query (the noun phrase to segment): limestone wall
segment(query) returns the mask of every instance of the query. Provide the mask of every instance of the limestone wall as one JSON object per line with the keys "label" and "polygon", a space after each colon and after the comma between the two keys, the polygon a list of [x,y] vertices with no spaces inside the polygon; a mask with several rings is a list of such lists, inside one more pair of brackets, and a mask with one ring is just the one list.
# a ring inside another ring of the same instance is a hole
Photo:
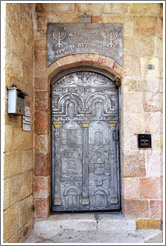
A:
{"label": "limestone wall", "polygon": [[[31,4],[19,3],[15,4],[9,3],[6,6],[6,27],[5,25],[6,35],[5,37],[6,41],[5,47],[6,51],[6,59],[4,63],[5,91],[5,95],[4,102],[5,106],[4,125],[5,134],[4,151],[4,164],[3,168],[4,174],[4,190],[3,219],[4,223],[3,232],[3,238],[4,242],[12,243],[15,242],[20,242],[31,233],[33,225],[33,199],[32,192],[34,156],[33,131],[33,118],[34,88],[33,78],[34,76],[33,62],[34,58],[33,54],[34,50],[33,37],[33,30],[31,8]],[[18,86],[16,87],[29,95],[26,98],[25,104],[31,108],[31,131],[29,132],[23,131],[22,126],[22,117],[10,115],[7,112],[7,87],[14,85]]]}
{"label": "limestone wall", "polygon": [[[48,204],[49,200],[50,185],[49,162],[50,144],[49,133],[50,129],[48,121],[49,117],[49,84],[52,77],[60,71],[70,67],[81,65],[88,65],[103,68],[122,77],[122,83],[120,91],[122,102],[122,109],[120,110],[121,124],[121,164],[122,186],[122,210],[126,216],[137,218],[137,228],[159,228],[161,224],[160,220],[162,216],[162,131],[162,59],[162,4],[158,3],[69,3],[36,3],[36,12],[35,53],[36,57],[35,62],[36,66],[35,73],[35,91],[36,95],[35,110],[35,134],[36,144],[35,167],[34,194],[36,211],[35,216],[40,217],[46,217],[49,213],[49,208]],[[79,22],[79,16],[85,13],[90,16],[93,23],[123,23],[123,35],[124,65],[121,69],[115,62],[114,67],[110,68],[111,59],[97,55],[87,54],[73,55],[66,57],[60,59],[48,68],[46,66],[46,37],[47,23],[50,22],[74,23]],[[148,133],[152,134],[152,149],[138,149],[137,144],[137,133]],[[147,64],[151,63],[155,66],[155,70],[147,71]],[[40,124],[42,118],[43,124]]]}

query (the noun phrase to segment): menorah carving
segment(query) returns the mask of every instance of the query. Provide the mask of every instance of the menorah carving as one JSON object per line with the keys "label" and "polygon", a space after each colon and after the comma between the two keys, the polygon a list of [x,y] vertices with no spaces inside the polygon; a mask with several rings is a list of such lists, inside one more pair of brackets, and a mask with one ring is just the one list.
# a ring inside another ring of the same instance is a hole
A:
{"label": "menorah carving", "polygon": [[109,43],[107,47],[115,47],[115,43],[114,45],[113,40],[115,40],[117,37],[117,33],[111,32],[107,35],[106,34],[106,39],[109,40]]}
{"label": "menorah carving", "polygon": [[59,48],[64,46],[63,45],[61,42],[66,36],[66,32],[61,32],[55,33],[54,31],[53,36],[53,38],[59,42],[55,45],[55,47],[58,46]]}

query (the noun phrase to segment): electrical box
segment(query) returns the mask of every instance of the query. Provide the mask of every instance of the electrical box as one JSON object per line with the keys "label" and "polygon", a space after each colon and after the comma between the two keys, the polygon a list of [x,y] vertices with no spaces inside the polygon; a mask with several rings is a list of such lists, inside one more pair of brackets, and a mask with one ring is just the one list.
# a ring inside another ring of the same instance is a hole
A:
{"label": "electrical box", "polygon": [[8,89],[8,113],[11,114],[20,115],[24,115],[25,113],[25,96],[26,96],[28,95],[15,87],[11,87],[9,88]]}

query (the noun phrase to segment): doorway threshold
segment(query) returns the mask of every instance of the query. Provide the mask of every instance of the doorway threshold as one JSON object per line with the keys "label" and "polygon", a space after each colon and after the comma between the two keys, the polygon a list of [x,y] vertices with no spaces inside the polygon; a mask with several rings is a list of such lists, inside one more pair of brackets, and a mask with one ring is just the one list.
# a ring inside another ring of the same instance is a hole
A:
{"label": "doorway threshold", "polygon": [[57,213],[51,214],[48,218],[44,219],[35,219],[34,224],[34,231],[39,232],[37,233],[52,235],[59,232],[67,230],[74,231],[98,231],[96,230],[103,231],[135,231],[136,229],[136,221],[135,219],[125,218],[124,214],[118,213],[101,212],[97,212],[89,213],[82,212],[80,213]]}

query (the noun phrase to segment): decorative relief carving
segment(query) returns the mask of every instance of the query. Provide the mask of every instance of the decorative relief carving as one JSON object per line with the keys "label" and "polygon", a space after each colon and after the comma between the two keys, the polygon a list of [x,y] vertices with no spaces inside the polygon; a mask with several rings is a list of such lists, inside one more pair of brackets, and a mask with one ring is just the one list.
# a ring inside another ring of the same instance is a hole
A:
{"label": "decorative relief carving", "polygon": [[52,143],[53,147],[52,151],[53,155],[53,167],[54,187],[54,203],[53,207],[55,211],[70,211],[107,210],[119,208],[119,200],[113,198],[117,196],[119,187],[117,182],[118,178],[117,167],[119,165],[117,157],[117,143],[116,128],[118,121],[117,94],[116,87],[112,81],[99,74],[92,72],[78,72],[62,77],[52,88],[52,118],[55,128],[52,129],[53,142]]}
{"label": "decorative relief carving", "polygon": [[64,56],[80,53],[92,53],[104,55],[111,58],[121,65],[123,64],[123,51],[122,46],[123,48],[122,31],[122,24],[114,23],[109,24],[107,23],[48,23],[47,35],[47,62],[48,66],[58,59]]}

